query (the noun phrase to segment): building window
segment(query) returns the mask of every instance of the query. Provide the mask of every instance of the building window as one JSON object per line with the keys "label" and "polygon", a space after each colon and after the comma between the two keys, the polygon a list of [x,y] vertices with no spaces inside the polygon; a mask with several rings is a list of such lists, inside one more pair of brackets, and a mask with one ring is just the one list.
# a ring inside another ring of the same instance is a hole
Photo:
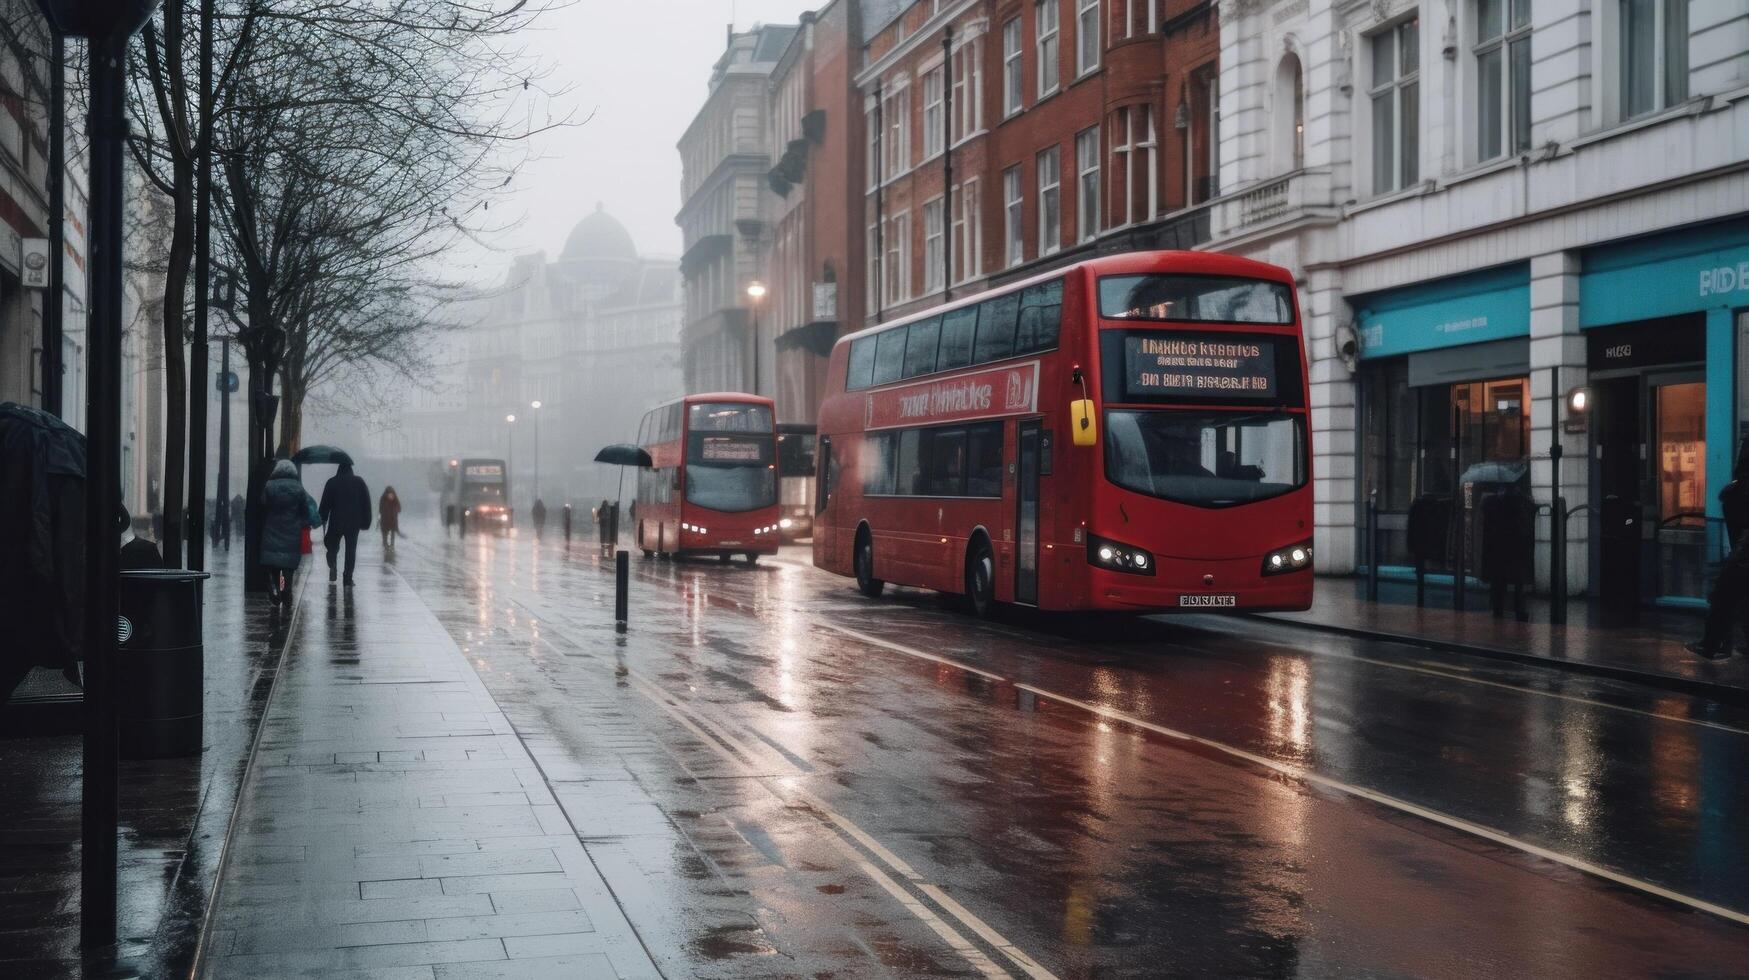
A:
{"label": "building window", "polygon": [[1058,0],[1039,0],[1035,8],[1036,22],[1036,52],[1038,77],[1037,98],[1041,99],[1057,91],[1059,84],[1059,21]]}
{"label": "building window", "polygon": [[1130,36],[1130,12],[1132,4],[1139,0],[1111,0],[1112,32],[1113,41],[1123,40]]}
{"label": "building window", "polygon": [[1143,106],[1138,108],[1142,121],[1141,140],[1136,146],[1142,158],[1141,175],[1145,183],[1142,197],[1146,208],[1137,220],[1151,220],[1158,212],[1159,163],[1158,156],[1158,140],[1151,106]]}
{"label": "building window", "polygon": [[[1277,66],[1271,123],[1274,134],[1275,165],[1278,172],[1291,172],[1302,168],[1304,164],[1304,106],[1303,75],[1300,58],[1294,52],[1287,52]],[[1478,0],[1485,3],[1491,0]]]}
{"label": "building window", "polygon": [[1039,255],[1044,256],[1058,251],[1061,245],[1059,148],[1054,146],[1039,153],[1036,160],[1039,191],[1038,197],[1039,227]]}
{"label": "building window", "polygon": [[909,87],[885,94],[883,102],[882,113],[886,134],[884,150],[885,162],[883,180],[889,180],[905,172],[910,167],[909,140]]}
{"label": "building window", "polygon": [[1530,0],[1476,0],[1476,41],[1474,49],[1476,80],[1477,160],[1489,160],[1508,153],[1522,153],[1530,148],[1530,105],[1531,27]]}
{"label": "building window", "polygon": [[953,116],[955,127],[953,138],[955,144],[979,131],[981,123],[981,79],[982,61],[979,55],[980,43],[975,37],[953,53]]}
{"label": "building window", "polygon": [[1618,60],[1620,117],[1627,120],[1682,101],[1688,97],[1688,0],[1616,0],[1619,43]]}
{"label": "building window", "polygon": [[923,159],[928,160],[942,152],[944,132],[943,99],[943,67],[938,67],[924,74],[922,85],[923,111],[922,117],[923,135]]}
{"label": "building window", "polygon": [[1100,26],[1100,0],[1077,0],[1077,77],[1084,75],[1098,68],[1101,47]]}
{"label": "building window", "polygon": [[1022,78],[1022,51],[1021,20],[1016,16],[1003,25],[1003,72],[1004,116],[1010,116],[1020,111],[1023,107]]}
{"label": "building window", "polygon": [[1022,175],[1020,165],[1016,164],[1003,172],[1005,250],[1004,263],[1009,266],[1018,265],[1025,260],[1024,239]]}
{"label": "building window", "polygon": [[1076,135],[1077,177],[1078,241],[1089,241],[1098,235],[1101,226],[1100,215],[1100,144],[1098,127],[1092,127]]}
{"label": "building window", "polygon": [[1134,198],[1134,168],[1132,162],[1133,121],[1131,107],[1120,107],[1113,116],[1111,159],[1111,177],[1113,189],[1113,210],[1116,216],[1116,226],[1120,227],[1133,221],[1132,206]]}
{"label": "building window", "polygon": [[965,182],[959,189],[953,231],[953,254],[956,283],[970,281],[981,274],[981,227],[979,207],[979,180],[973,179]]}
{"label": "building window", "polygon": [[924,275],[924,293],[939,292],[943,287],[943,260],[942,249],[944,240],[943,213],[944,202],[940,197],[923,205],[924,238],[923,251]]}
{"label": "building window", "polygon": [[879,112],[872,107],[866,113],[867,152],[866,159],[868,189],[872,191],[879,184],[882,173],[880,154],[880,138],[882,130]]}
{"label": "building window", "polygon": [[890,306],[905,302],[910,296],[910,262],[909,213],[901,213],[888,220],[885,234],[886,258],[884,273],[886,285],[885,294],[885,305]]}
{"label": "building window", "polygon": [[872,222],[867,226],[865,288],[865,304],[869,310],[878,310],[881,304],[877,289],[883,280],[881,267],[882,243],[878,225]]}
{"label": "building window", "polygon": [[1416,16],[1370,37],[1372,67],[1371,88],[1373,190],[1375,194],[1387,193],[1413,184],[1418,180],[1419,126],[1418,112],[1419,22]]}

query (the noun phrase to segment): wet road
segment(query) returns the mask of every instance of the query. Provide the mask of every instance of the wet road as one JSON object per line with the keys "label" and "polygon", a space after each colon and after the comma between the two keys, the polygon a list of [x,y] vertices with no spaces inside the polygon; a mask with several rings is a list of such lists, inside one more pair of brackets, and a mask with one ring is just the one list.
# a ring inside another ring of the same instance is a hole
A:
{"label": "wet road", "polygon": [[668,976],[1387,976],[1742,975],[1749,956],[1749,713],[1619,683],[1228,618],[1114,620],[1017,614],[982,624],[917,591],[869,602],[795,552],[761,566],[633,561],[632,631],[613,633],[611,566],[523,538],[445,541],[435,526],[402,545],[393,565],[448,628],[528,745],[644,943]]}

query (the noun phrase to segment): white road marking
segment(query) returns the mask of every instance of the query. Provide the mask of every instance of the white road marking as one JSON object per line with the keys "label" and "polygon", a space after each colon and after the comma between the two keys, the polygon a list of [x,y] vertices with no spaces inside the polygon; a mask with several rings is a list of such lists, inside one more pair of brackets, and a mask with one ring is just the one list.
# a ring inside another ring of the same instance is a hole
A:
{"label": "white road marking", "polygon": [[879,638],[853,629],[822,621],[816,621],[813,625],[846,635],[866,644],[877,646],[908,656],[942,664],[998,682],[1006,682],[1005,678],[993,673],[947,658],[932,654]]}
{"label": "white road marking", "polygon": [[[941,888],[926,881],[915,869],[848,818],[831,808],[819,797],[797,786],[783,788],[789,795],[855,841],[926,894],[960,922],[1014,962],[1027,976],[1040,980],[1058,980],[1055,976],[969,910],[951,899]],[[738,755],[748,760],[756,758],[755,750],[693,706],[665,690],[638,671],[629,672],[634,685],[744,775],[759,779],[766,789],[783,800],[784,795]],[[830,836],[867,874],[985,976],[1006,977],[1010,976],[937,915],[835,834]],[[781,760],[793,770],[794,764]]]}
{"label": "white road marking", "polygon": [[1299,781],[1331,789],[1393,809],[1563,865],[1572,869],[1749,926],[1749,915],[1642,880],[1584,860],[1559,853],[1478,824],[1442,813],[1381,793],[1200,736],[1158,725],[1113,709],[1052,693],[1017,681],[1016,687],[1042,697],[1079,708],[1096,715],[1159,734],[1176,740],[1200,745]]}

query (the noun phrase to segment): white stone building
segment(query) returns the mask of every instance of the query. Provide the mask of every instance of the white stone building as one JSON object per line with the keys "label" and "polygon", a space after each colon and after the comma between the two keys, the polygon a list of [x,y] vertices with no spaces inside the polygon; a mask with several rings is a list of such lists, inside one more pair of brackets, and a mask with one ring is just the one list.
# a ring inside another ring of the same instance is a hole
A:
{"label": "white stone building", "polygon": [[[1569,523],[1571,583],[1613,600],[1682,605],[1700,602],[1706,565],[1722,545],[1717,498],[1749,417],[1749,5],[1740,0],[1278,0],[1226,0],[1221,4],[1220,197],[1210,246],[1289,266],[1301,285],[1311,363],[1318,560],[1326,572],[1349,572],[1364,564],[1365,501],[1379,501],[1383,568],[1406,564],[1405,511],[1417,495],[1453,493],[1454,471],[1503,479],[1527,465],[1534,498],[1549,501],[1551,426],[1565,449],[1560,486],[1569,506],[1592,505]],[[1538,518],[1537,578],[1546,584],[1549,522]],[[1585,414],[1557,405],[1582,385],[1591,397]]]}

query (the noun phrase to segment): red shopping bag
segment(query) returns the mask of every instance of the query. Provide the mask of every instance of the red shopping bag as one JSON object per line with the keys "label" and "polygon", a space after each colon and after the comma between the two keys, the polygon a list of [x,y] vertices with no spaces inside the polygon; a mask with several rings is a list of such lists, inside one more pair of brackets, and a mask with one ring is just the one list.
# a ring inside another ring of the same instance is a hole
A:
{"label": "red shopping bag", "polygon": [[313,553],[313,548],[311,530],[309,527],[304,527],[301,532],[300,554],[308,555]]}

